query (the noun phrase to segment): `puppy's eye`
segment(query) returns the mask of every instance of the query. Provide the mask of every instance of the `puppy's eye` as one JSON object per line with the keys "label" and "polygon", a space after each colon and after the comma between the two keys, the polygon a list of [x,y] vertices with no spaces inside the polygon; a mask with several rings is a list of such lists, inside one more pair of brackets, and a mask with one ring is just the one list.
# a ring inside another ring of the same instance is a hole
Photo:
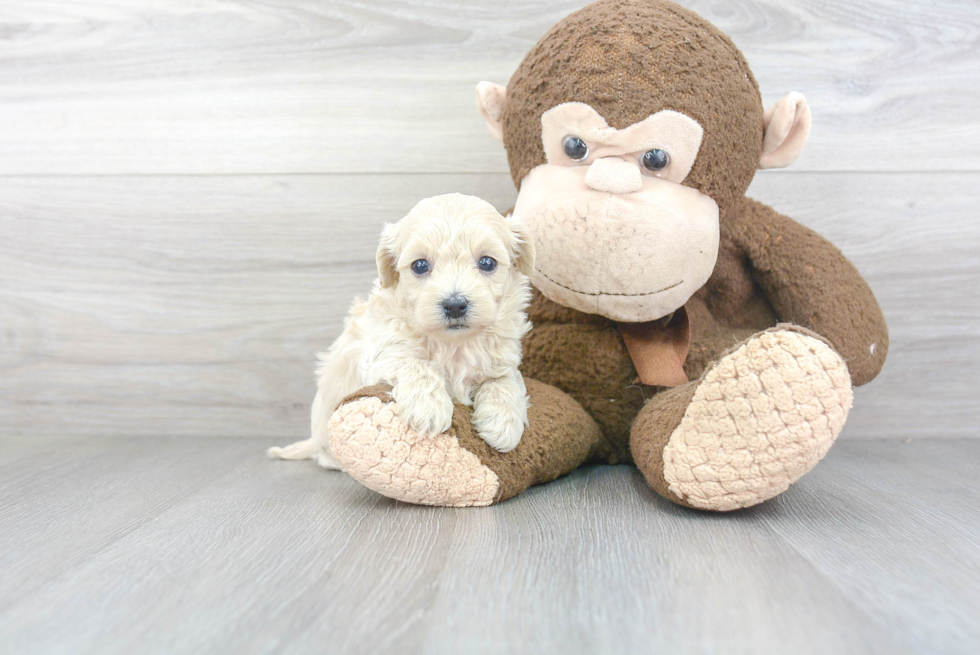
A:
{"label": "puppy's eye", "polygon": [[484,256],[479,259],[478,264],[478,268],[483,271],[487,272],[491,272],[495,270],[497,266],[496,260],[488,256]]}
{"label": "puppy's eye", "polygon": [[563,148],[566,155],[574,161],[582,161],[588,156],[589,152],[587,144],[579,138],[570,134],[563,139]]}
{"label": "puppy's eye", "polygon": [[430,271],[430,266],[428,261],[424,259],[420,259],[413,262],[411,266],[413,271],[417,275],[423,275]]}
{"label": "puppy's eye", "polygon": [[658,149],[652,149],[643,154],[642,161],[643,167],[649,171],[653,172],[660,171],[668,165],[669,161],[669,156],[665,151]]}

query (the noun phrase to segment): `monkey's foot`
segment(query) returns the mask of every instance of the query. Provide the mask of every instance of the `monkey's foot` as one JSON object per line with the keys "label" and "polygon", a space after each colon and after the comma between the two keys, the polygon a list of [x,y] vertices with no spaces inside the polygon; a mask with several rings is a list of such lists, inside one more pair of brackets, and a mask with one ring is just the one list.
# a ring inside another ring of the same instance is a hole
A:
{"label": "monkey's foot", "polygon": [[661,394],[645,406],[633,427],[632,454],[653,488],[672,501],[700,509],[727,511],[759,503],[779,495],[821,461],[842,429],[852,402],[851,382],[845,362],[827,342],[803,329],[784,325],[755,335],[720,359],[699,380]]}
{"label": "monkey's foot", "polygon": [[532,380],[525,380],[531,400],[529,424],[518,447],[507,453],[500,453],[481,440],[472,424],[470,408],[456,404],[451,431],[432,437],[422,436],[400,421],[388,386],[368,387],[347,398],[332,416],[330,426],[332,453],[349,475],[369,488],[390,498],[417,504],[461,507],[489,505],[510,498],[534,484],[551,480],[572,470],[583,462],[600,436],[597,425],[574,400],[556,389]]}
{"label": "monkey's foot", "polygon": [[369,488],[388,497],[416,504],[450,506],[487,506],[496,499],[500,486],[497,475],[481,463],[477,456],[461,447],[456,437],[446,433],[431,437],[423,436],[401,422],[395,410],[394,402],[385,389],[368,388],[340,406],[331,419],[330,430],[333,455],[350,475]]}

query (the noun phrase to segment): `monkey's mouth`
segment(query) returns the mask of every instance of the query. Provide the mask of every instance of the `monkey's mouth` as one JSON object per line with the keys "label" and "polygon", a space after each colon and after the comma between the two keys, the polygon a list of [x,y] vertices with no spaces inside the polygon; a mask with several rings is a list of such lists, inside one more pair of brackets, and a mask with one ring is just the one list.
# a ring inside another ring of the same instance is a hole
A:
{"label": "monkey's mouth", "polygon": [[593,292],[588,292],[575,289],[559,282],[545,273],[539,268],[535,267],[535,271],[554,284],[574,293],[582,295],[595,297],[602,296],[633,297],[639,297],[655,295],[677,287],[683,284],[685,280],[681,280],[662,288],[652,291],[633,293],[603,292],[605,291]]}

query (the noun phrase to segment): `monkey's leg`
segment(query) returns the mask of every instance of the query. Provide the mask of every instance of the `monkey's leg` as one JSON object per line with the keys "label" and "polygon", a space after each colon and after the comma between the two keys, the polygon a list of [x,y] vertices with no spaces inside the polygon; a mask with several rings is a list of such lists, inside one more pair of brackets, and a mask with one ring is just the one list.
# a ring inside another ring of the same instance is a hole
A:
{"label": "monkey's leg", "polygon": [[600,428],[578,403],[558,389],[532,379],[524,379],[530,399],[529,422],[518,446],[508,453],[501,453],[488,446],[478,435],[471,422],[472,409],[456,404],[451,431],[432,438],[421,436],[399,421],[388,386],[368,387],[348,397],[333,415],[330,426],[333,455],[350,475],[369,488],[393,499],[419,504],[447,506],[485,506],[511,498],[532,485],[550,481],[575,469],[585,461],[601,439]]}
{"label": "monkey's leg", "polygon": [[851,380],[845,362],[827,342],[810,331],[790,325],[780,325],[749,338],[716,361],[697,380],[661,393],[646,403],[631,428],[631,453],[653,489],[672,502],[700,509],[726,511],[758,504],[783,492],[817,464],[828,451],[844,425],[852,400]]}

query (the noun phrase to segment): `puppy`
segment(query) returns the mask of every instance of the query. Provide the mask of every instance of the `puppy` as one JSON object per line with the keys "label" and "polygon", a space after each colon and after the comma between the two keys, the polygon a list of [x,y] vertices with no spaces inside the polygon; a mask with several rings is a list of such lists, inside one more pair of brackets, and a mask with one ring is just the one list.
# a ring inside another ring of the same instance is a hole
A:
{"label": "puppy", "polygon": [[312,406],[311,438],[283,448],[269,448],[269,457],[287,459],[315,458],[323,468],[341,469],[332,456],[328,431],[329,419],[345,396],[365,386],[386,382],[394,387],[392,393],[400,420],[423,435],[435,436],[451,427],[454,400],[473,407],[473,423],[482,439],[502,453],[516,448],[527,423],[528,397],[520,371],[521,339],[531,329],[525,313],[530,297],[528,274],[533,270],[534,247],[521,223],[502,216],[488,203],[476,197],[451,194],[421,200],[402,220],[384,227],[377,253],[378,278],[367,301],[356,299],[345,321],[345,330],[326,352],[318,355],[318,390]]}

